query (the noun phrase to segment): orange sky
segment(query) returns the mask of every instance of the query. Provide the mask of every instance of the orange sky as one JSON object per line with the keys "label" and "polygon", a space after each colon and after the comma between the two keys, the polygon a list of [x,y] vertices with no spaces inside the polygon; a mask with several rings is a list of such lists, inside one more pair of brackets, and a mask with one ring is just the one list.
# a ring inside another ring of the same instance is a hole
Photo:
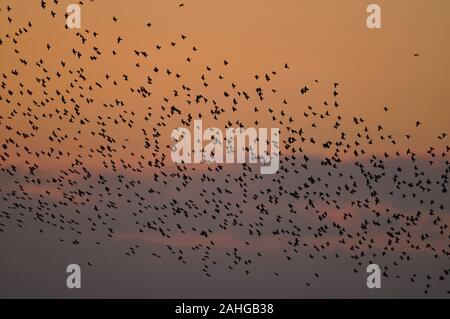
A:
{"label": "orange sky", "polygon": [[[353,116],[364,118],[372,133],[381,122],[387,134],[393,134],[402,150],[414,145],[417,153],[425,152],[448,127],[450,92],[447,87],[450,77],[450,41],[447,35],[450,23],[446,17],[450,4],[446,1],[377,1],[382,10],[382,30],[369,30],[366,25],[368,1],[283,1],[283,5],[275,1],[229,1],[225,2],[193,1],[180,8],[177,1],[140,1],[134,5],[123,2],[98,1],[94,5],[88,2],[82,7],[82,30],[66,30],[58,25],[66,23],[61,9],[71,2],[65,1],[55,9],[50,1],[46,11],[40,10],[38,2],[19,1],[13,8],[14,25],[25,25],[30,19],[33,23],[32,31],[20,38],[18,44],[19,54],[14,54],[11,41],[2,36],[4,43],[0,48],[3,74],[15,70],[22,72],[17,80],[9,77],[7,88],[17,92],[19,81],[34,89],[33,99],[40,101],[46,97],[34,78],[48,75],[52,78],[46,91],[53,97],[56,89],[63,90],[76,76],[68,77],[67,70],[84,69],[87,79],[83,90],[73,89],[66,99],[75,98],[86,116],[95,120],[97,116],[117,118],[119,114],[131,120],[129,112],[135,111],[134,130],[107,124],[107,130],[121,140],[125,129],[130,140],[126,142],[128,149],[147,156],[142,147],[141,127],[152,129],[143,119],[151,106],[155,125],[160,114],[159,110],[163,97],[170,97],[169,106],[175,104],[186,113],[208,115],[212,103],[188,106],[183,98],[173,98],[173,89],[185,84],[217,101],[219,106],[229,109],[232,105],[223,98],[223,91],[232,92],[231,83],[237,84],[237,88],[253,94],[256,87],[263,86],[267,91],[274,87],[278,90],[277,97],[267,97],[263,105],[297,116],[296,128],[311,126],[301,115],[310,103],[318,111],[325,98],[331,102],[332,82],[339,82],[339,114],[344,116],[345,131],[350,134],[357,134],[352,121]],[[242,112],[225,114],[224,119],[238,120],[252,126],[255,116],[253,106],[263,107],[255,97],[248,102],[240,102]],[[47,136],[63,123],[48,121],[34,141],[43,149],[49,146]],[[130,88],[145,84],[147,75],[153,77],[152,96],[146,100],[130,92]],[[337,136],[333,129],[322,127],[306,131],[319,140]],[[395,151],[400,148],[387,142],[374,145],[369,152]],[[263,74],[278,71],[269,84],[255,81],[254,74]],[[101,108],[102,103],[113,103],[116,98],[126,101],[126,108]],[[15,128],[27,128],[26,120],[19,115],[4,124],[13,123]],[[79,153],[78,144],[68,140],[58,146],[62,149]],[[32,98],[16,95],[10,98],[13,103],[20,102],[24,107],[30,105]],[[79,140],[96,145],[103,142],[84,132]],[[60,60],[67,62],[66,74],[59,80],[54,75],[61,67]],[[3,19],[0,29],[11,35],[17,31]],[[261,126],[273,126],[269,118],[261,113],[257,117]],[[95,45],[103,53],[95,63],[90,60]],[[61,127],[71,138],[80,127],[72,126]],[[310,96],[299,96],[299,89],[305,85],[312,88]],[[169,123],[162,140],[169,144],[170,131],[176,123]],[[165,75],[166,68],[183,76],[179,81]],[[150,56],[146,59],[134,55],[133,50],[146,50]],[[89,38],[83,46],[75,35],[79,31]],[[72,55],[72,47],[84,52],[80,61]],[[42,58],[48,73],[32,64]],[[213,122],[205,118],[205,126],[223,126],[225,122]],[[79,96],[80,92],[96,101],[88,105]],[[85,29],[100,33],[95,40],[85,33]],[[50,109],[42,109],[43,113],[62,107],[61,103],[54,103]],[[208,88],[202,87],[201,74],[207,75]],[[416,131],[414,124],[419,118],[424,125]],[[25,68],[18,60],[25,57],[30,64]],[[413,142],[405,141],[404,134],[413,134]],[[54,19],[49,18],[49,9],[57,11]],[[101,82],[103,90],[95,89],[94,82]],[[122,74],[130,76],[130,82],[123,82]],[[119,45],[115,42],[119,35],[125,40]],[[160,68],[159,76],[152,72],[154,66]],[[289,101],[288,107],[280,103],[285,97]],[[390,106],[389,114],[382,111],[385,105]],[[323,151],[305,146],[312,153]],[[118,23],[112,23],[112,15],[118,16]],[[289,71],[282,69],[286,61],[290,66]],[[164,47],[159,52],[155,48],[156,43]],[[118,80],[119,86],[112,86],[111,80]],[[226,68],[223,64],[224,58],[231,63]],[[175,48],[169,47],[172,40],[178,44]],[[209,73],[204,69],[208,65],[214,69]],[[187,35],[187,40],[180,40],[180,34]],[[112,48],[118,52],[117,57],[111,54]],[[216,79],[219,74],[226,78],[222,81]],[[86,90],[89,85],[94,85],[94,91]],[[46,49],[47,42],[53,46],[50,51]],[[104,77],[107,73],[112,77],[108,82]],[[13,109],[11,103],[3,114]],[[186,63],[186,57],[192,58],[192,63]],[[191,46],[196,46],[199,50],[194,53]],[[319,85],[314,85],[314,79],[319,79]],[[141,68],[134,66],[139,61]]]}

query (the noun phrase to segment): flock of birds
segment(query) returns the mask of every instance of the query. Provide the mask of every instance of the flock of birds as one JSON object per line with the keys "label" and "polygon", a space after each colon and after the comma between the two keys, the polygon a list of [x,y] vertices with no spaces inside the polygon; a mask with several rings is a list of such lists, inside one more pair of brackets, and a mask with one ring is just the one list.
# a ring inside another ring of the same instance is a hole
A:
{"label": "flock of birds", "polygon": [[[45,39],[30,39],[36,28],[32,19],[23,22],[10,4],[0,6],[0,22],[10,28],[1,28],[0,52],[11,54],[12,61],[1,61],[0,118],[0,170],[0,228],[0,233],[15,232],[34,224],[44,236],[51,236],[63,244],[81,247],[88,245],[102,246],[105,241],[121,236],[124,226],[121,220],[130,219],[135,241],[124,254],[129,258],[150,249],[154,259],[169,258],[182,263],[196,263],[208,278],[224,271],[242,271],[250,277],[256,268],[265,268],[264,257],[272,242],[280,263],[301,262],[304,258],[333,263],[333,259],[350,258],[354,264],[354,273],[363,272],[369,263],[379,263],[385,277],[408,278],[412,285],[421,278],[426,280],[426,287],[418,287],[427,295],[437,282],[449,283],[449,275],[448,180],[449,171],[447,135],[444,131],[423,154],[405,146],[420,134],[421,122],[412,123],[409,135],[395,137],[384,129],[382,122],[374,127],[361,117],[354,117],[346,122],[339,99],[339,82],[326,84],[329,93],[317,103],[315,93],[322,85],[319,79],[300,85],[293,103],[275,87],[279,76],[291,71],[290,65],[282,62],[277,69],[250,76],[245,86],[229,79],[232,60],[199,67],[196,58],[199,49],[185,33],[164,43],[145,44],[145,48],[130,48],[123,30],[115,34],[113,43],[101,44],[101,31],[84,29],[66,30],[75,41],[70,51],[60,55],[54,52],[57,44]],[[177,127],[191,127],[195,119],[204,119],[220,127],[242,127],[267,125],[280,128],[280,168],[276,175],[261,175],[254,164],[173,164],[170,158],[170,131]],[[157,63],[158,58],[181,47],[189,54],[181,60],[201,73],[195,80],[164,62]],[[41,0],[41,12],[51,24],[63,28],[65,8],[55,0]],[[404,273],[397,270],[413,264],[417,254],[429,255],[430,262],[448,267],[435,266],[433,273]],[[120,62],[102,75],[100,65],[121,58],[134,66],[131,72],[122,72]],[[21,46],[24,41],[35,41],[33,48],[42,58],[30,58]],[[154,238],[163,248],[148,245],[138,236]],[[370,151],[384,145],[398,149],[379,153]],[[309,288],[321,274],[316,271],[304,285]],[[121,24],[120,14],[111,17],[110,24]],[[283,276],[279,269],[271,269],[272,276]],[[146,21],[142,27],[147,31],[155,27]],[[384,107],[385,114],[389,115],[390,107]],[[329,130],[329,138],[321,138]],[[88,266],[96,266],[93,259]],[[88,241],[95,235],[95,242]]]}

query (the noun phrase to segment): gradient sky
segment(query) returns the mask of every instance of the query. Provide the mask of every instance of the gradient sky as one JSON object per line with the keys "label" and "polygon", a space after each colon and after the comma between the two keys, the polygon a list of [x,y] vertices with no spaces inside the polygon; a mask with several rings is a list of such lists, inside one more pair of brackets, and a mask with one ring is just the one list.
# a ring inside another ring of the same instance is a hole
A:
{"label": "gradient sky", "polygon": [[[39,234],[39,225],[28,216],[25,228],[19,229],[14,221],[6,219],[6,212],[20,219],[27,210],[10,206],[15,191],[26,198],[23,203],[35,208],[40,197],[51,203],[65,202],[75,188],[67,180],[40,186],[26,181],[30,165],[38,165],[37,175],[43,179],[61,176],[68,172],[77,155],[98,182],[99,173],[107,178],[110,188],[118,187],[117,174],[111,170],[110,159],[118,165],[121,160],[135,168],[164,154],[169,158],[170,131],[180,125],[180,117],[164,118],[165,127],[159,129],[162,150],[156,150],[153,138],[149,149],[144,148],[142,127],[150,133],[164,114],[159,107],[175,105],[195,119],[202,112],[205,126],[213,125],[223,129],[227,121],[239,121],[251,127],[256,118],[262,127],[273,127],[272,114],[251,112],[255,106],[262,110],[271,107],[277,115],[282,111],[297,118],[296,127],[305,127],[306,135],[322,142],[340,137],[332,126],[338,113],[343,117],[342,126],[352,144],[367,125],[376,143],[363,146],[367,153],[359,158],[366,164],[371,156],[400,151],[402,158],[386,160],[388,171],[394,174],[397,164],[412,172],[406,150],[411,149],[418,155],[420,166],[433,181],[439,181],[448,166],[442,155],[433,167],[426,166],[430,156],[427,152],[432,145],[440,156],[448,142],[436,138],[447,131],[450,118],[450,72],[449,1],[377,1],[382,11],[382,30],[369,30],[366,26],[366,7],[373,1],[282,1],[186,1],[182,8],[179,1],[83,1],[81,30],[65,30],[64,11],[70,1],[48,2],[46,10],[41,10],[39,1],[15,0],[0,3],[0,66],[4,87],[0,87],[0,134],[1,144],[13,137],[20,147],[9,143],[8,158],[0,163],[0,193],[11,200],[0,202],[0,224],[6,231],[0,233],[0,297],[290,297],[422,297],[425,284],[422,277],[412,290],[407,273],[401,280],[386,280],[386,289],[371,291],[365,287],[364,263],[355,275],[352,258],[322,262],[299,255],[293,263],[280,262],[279,252],[287,246],[288,238],[280,239],[269,234],[245,248],[246,233],[215,231],[215,257],[226,265],[225,252],[239,246],[249,256],[262,249],[268,256],[251,277],[220,268],[210,280],[201,273],[202,262],[195,258],[187,265],[179,264],[164,247],[168,244],[187,249],[204,239],[194,233],[176,234],[169,241],[155,234],[141,235],[137,230],[136,217],[129,214],[140,209],[134,190],[126,193],[125,198],[133,201],[130,205],[120,203],[116,236],[99,248],[92,244],[107,233],[84,235],[82,248],[58,241],[66,234],[50,229],[43,235]],[[173,180],[166,189],[152,178],[154,173],[175,172],[176,168],[169,164],[162,170],[148,167],[138,172],[121,167],[117,170],[128,180],[143,181],[135,190],[144,194],[149,187],[165,189],[160,197],[146,197],[144,205],[165,205],[175,198],[181,201],[200,200],[199,192],[210,185],[199,181],[202,173],[218,178],[213,187],[225,187],[225,173],[237,176],[244,170],[229,166],[220,174],[208,171],[208,166],[200,165],[188,173],[195,179],[180,195],[173,188],[180,184]],[[416,261],[414,269],[405,264],[399,271],[440,274],[448,265],[448,258],[435,259],[429,251],[412,252]],[[320,146],[306,143],[301,146],[312,159],[307,175],[320,176],[332,186],[343,184],[343,178],[326,176],[319,161],[331,153]],[[386,201],[377,208],[414,214],[419,208],[412,200],[387,195],[394,183],[383,182],[378,187]],[[92,119],[88,125],[71,124],[66,120],[42,118],[47,114],[66,109],[72,114],[73,104],[61,105],[56,89],[69,100],[73,97],[80,106],[82,117]],[[333,85],[338,82],[339,111],[317,128],[311,127],[313,117],[301,118],[309,104],[320,114],[325,111],[323,101],[333,102]],[[65,265],[73,262],[82,264],[84,287],[79,291],[69,291],[65,286]],[[342,198],[344,210],[353,212],[356,220],[347,224],[355,232],[371,211],[350,206],[351,201],[369,196],[367,190],[359,189],[358,196]],[[91,206],[109,198],[101,185],[95,184],[92,203],[83,208],[82,229],[90,229],[86,217],[94,213]],[[449,223],[449,200],[434,182],[433,191],[425,197],[445,206],[439,213],[443,223]],[[102,128],[116,139],[117,150],[111,158],[101,156],[97,149],[106,142],[98,134]],[[223,96],[223,92],[247,91],[253,96],[249,101],[239,100],[239,111],[232,114],[230,101]],[[15,132],[30,132],[30,116],[22,115],[29,106],[38,117],[39,132],[32,138],[24,139]],[[187,105],[182,84],[208,97],[209,103]],[[319,210],[327,211],[332,221],[342,221],[342,211],[320,201]],[[448,229],[444,236],[435,233],[430,240],[439,250],[448,250]],[[145,98],[130,90],[147,84],[147,76],[152,76],[151,97]],[[228,111],[216,122],[210,113],[212,99]],[[277,187],[269,178],[249,184],[255,194],[267,187]],[[357,175],[352,154],[343,157],[345,173]],[[289,219],[289,211],[285,202],[271,206],[274,213]],[[123,255],[130,245],[140,244],[144,252],[130,258]],[[430,296],[444,297],[448,277],[430,292]],[[243,220],[250,223],[257,220],[257,212],[250,202]],[[62,156],[35,156],[34,152],[47,151],[51,148],[61,150]],[[59,205],[56,213],[74,217],[74,207]],[[309,290],[304,287],[318,268],[321,276]],[[267,98],[261,103],[254,94],[256,87],[263,87]],[[87,79],[70,88],[81,67]],[[431,216],[414,235],[430,232]],[[297,222],[318,226],[316,219],[303,216]],[[227,200],[239,202],[243,199],[237,188]],[[87,188],[89,184],[71,172],[68,177]],[[39,87],[36,78],[51,77],[46,88]],[[299,181],[292,176],[285,181],[286,188],[295,187]],[[25,35],[13,36],[29,22],[33,25]],[[124,101],[125,107],[104,107],[117,99]],[[19,94],[20,84],[33,91],[33,96]],[[269,83],[254,78],[276,72]],[[350,252],[337,245],[331,251],[350,256]],[[211,221],[201,218],[193,223],[206,228]],[[380,135],[394,137],[396,144],[378,139]],[[95,62],[90,59],[96,47],[102,52]],[[298,91],[306,84],[311,92],[303,97]],[[56,99],[42,107],[35,106],[51,96]],[[353,117],[365,119],[364,126],[354,125]],[[387,265],[400,257],[395,254],[384,259]],[[62,142],[50,142],[48,138],[54,132]],[[371,234],[383,243],[385,234],[375,232]],[[149,57],[136,56],[134,50],[149,52]],[[72,53],[73,49],[84,53],[79,60]],[[151,251],[163,255],[162,260],[152,258]],[[11,164],[18,168],[14,177],[10,176]],[[307,203],[299,199],[296,207],[303,209]],[[285,275],[273,278],[274,268]],[[173,226],[180,220],[169,218],[167,222]],[[95,263],[93,268],[83,268],[88,261]],[[127,121],[118,125],[111,124],[114,119]],[[77,31],[88,39],[83,45]],[[19,62],[20,57],[29,61],[26,67]],[[203,86],[202,75],[206,75],[208,87]],[[23,146],[29,147],[33,154],[25,154]],[[149,112],[153,113],[150,122],[144,119]],[[313,246],[316,239],[312,237],[306,240]],[[137,216],[139,222],[146,223],[146,218]],[[156,65],[160,70],[157,75],[152,71]],[[282,99],[287,99],[289,107],[283,106]],[[45,62],[41,67],[35,64],[41,59]],[[170,77],[165,74],[167,68],[173,72]],[[379,124],[383,126],[382,133],[376,131]],[[175,87],[181,94],[174,98]],[[56,79],[57,70],[64,75]],[[326,238],[333,243],[338,237]],[[163,213],[153,211],[155,218]],[[173,78],[178,72],[182,79]]]}

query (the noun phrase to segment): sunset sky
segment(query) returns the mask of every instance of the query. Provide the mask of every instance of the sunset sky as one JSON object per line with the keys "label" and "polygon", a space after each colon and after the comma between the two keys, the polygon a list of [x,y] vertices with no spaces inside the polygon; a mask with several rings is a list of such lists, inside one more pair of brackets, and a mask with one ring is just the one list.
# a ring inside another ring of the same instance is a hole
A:
{"label": "sunset sky", "polygon": [[[431,274],[434,288],[427,295],[448,298],[449,277],[439,280],[448,268],[450,201],[442,190],[448,181],[448,132],[450,116],[450,25],[448,1],[376,1],[381,8],[382,29],[368,29],[366,25],[368,1],[233,0],[225,1],[171,1],[130,1],[84,0],[81,6],[81,29],[65,29],[65,10],[72,1],[47,1],[44,10],[40,1],[7,0],[0,3],[0,146],[0,297],[138,297],[149,298],[240,297],[253,298],[364,297],[421,297]],[[287,170],[258,179],[246,166],[194,164],[182,169],[170,161],[171,132],[190,117],[192,121],[202,117],[204,127],[251,127],[279,127],[282,160]],[[401,241],[381,262],[394,272],[385,280],[385,290],[367,290],[365,266],[378,257],[389,242],[391,227],[399,227]],[[83,268],[83,288],[76,292],[65,288],[65,266],[76,262]],[[251,261],[251,275],[227,269],[234,248]],[[322,237],[316,234],[324,219],[332,231],[334,223],[340,223],[355,236],[340,246],[341,235],[330,232]],[[293,224],[303,229],[303,251],[286,263],[286,254],[291,258]],[[407,217],[405,223],[390,225],[394,213],[414,216],[419,210],[424,214],[416,228]],[[383,223],[362,236],[361,225],[379,212]],[[201,272],[209,253],[220,267],[209,278]],[[341,162],[330,176],[322,161],[332,158],[337,147]],[[139,231],[152,223],[170,229],[170,239],[157,231]],[[410,254],[415,257],[415,269],[402,262],[398,270],[392,264]],[[303,130],[304,143],[300,139],[284,148],[293,130]],[[254,238],[248,233],[264,222],[264,235]],[[313,259],[307,256],[328,241],[328,247]],[[350,257],[363,246],[368,252],[361,260]],[[340,189],[355,182],[359,185],[351,195]],[[375,239],[370,248],[358,242],[363,237]],[[192,257],[186,264],[180,263],[177,254]],[[199,230],[208,228],[213,231],[206,240]],[[280,236],[273,233],[281,224],[287,232]],[[341,141],[342,131],[347,137],[339,148],[333,142]],[[301,195],[295,202],[289,195],[298,190]],[[375,196],[380,196],[380,203],[364,201]],[[310,157],[308,168],[303,170],[304,156]],[[416,242],[403,241],[409,231]],[[267,217],[261,211],[261,202],[268,207]],[[254,259],[257,252],[264,252],[264,260]],[[264,91],[264,100],[258,99],[257,88]],[[368,179],[374,180],[373,189],[365,187]],[[423,240],[431,246],[412,247]],[[361,174],[360,161],[370,173]],[[130,246],[140,252],[127,256]],[[420,274],[412,286],[411,273]],[[217,220],[208,217],[216,208]],[[182,114],[169,114],[172,106]],[[411,160],[411,151],[418,157],[414,164]],[[35,212],[44,212],[44,223]],[[384,161],[378,167],[373,156]],[[84,234],[68,231],[71,226]],[[331,140],[333,148],[322,147]],[[205,249],[212,239],[215,247]],[[395,281],[393,274],[405,274]],[[232,193],[220,192],[230,186]],[[348,221],[343,213],[355,216]],[[213,110],[221,110],[214,120]],[[299,93],[306,85],[308,94]]]}

